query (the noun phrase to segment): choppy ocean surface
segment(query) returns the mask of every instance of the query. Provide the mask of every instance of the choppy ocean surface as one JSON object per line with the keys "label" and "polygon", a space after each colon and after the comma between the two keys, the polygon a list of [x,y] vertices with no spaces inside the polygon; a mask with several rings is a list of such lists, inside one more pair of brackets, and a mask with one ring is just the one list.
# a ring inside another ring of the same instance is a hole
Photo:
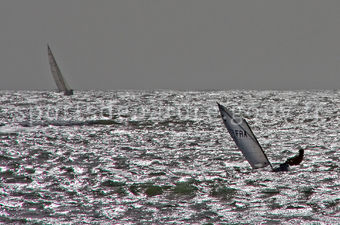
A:
{"label": "choppy ocean surface", "polygon": [[[75,91],[74,96],[64,96],[58,93],[45,91],[0,91],[0,223],[19,224],[340,224],[340,149],[340,91],[160,91]],[[306,149],[304,161],[298,166],[292,167],[289,172],[274,173],[268,168],[253,170],[235,145],[221,120],[216,102],[219,102],[235,113],[247,119],[272,164],[276,166],[297,153],[300,146]]]}

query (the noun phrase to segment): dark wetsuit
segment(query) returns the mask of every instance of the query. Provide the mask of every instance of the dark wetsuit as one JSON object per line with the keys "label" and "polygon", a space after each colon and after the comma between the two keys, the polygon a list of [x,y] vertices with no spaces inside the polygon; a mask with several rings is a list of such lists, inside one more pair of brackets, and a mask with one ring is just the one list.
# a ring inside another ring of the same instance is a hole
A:
{"label": "dark wetsuit", "polygon": [[286,163],[281,163],[279,167],[273,169],[273,172],[275,172],[288,171],[289,167],[290,166]]}
{"label": "dark wetsuit", "polygon": [[304,154],[304,150],[303,149],[299,149],[299,155],[295,156],[291,158],[287,159],[285,163],[289,164],[290,165],[298,165],[302,162]]}
{"label": "dark wetsuit", "polygon": [[297,155],[291,158],[287,159],[285,163],[279,164],[281,165],[277,168],[274,168],[273,171],[276,172],[284,171],[288,171],[290,164],[291,166],[294,165],[298,165],[302,162],[304,154],[304,150],[303,149],[299,149],[299,155]]}

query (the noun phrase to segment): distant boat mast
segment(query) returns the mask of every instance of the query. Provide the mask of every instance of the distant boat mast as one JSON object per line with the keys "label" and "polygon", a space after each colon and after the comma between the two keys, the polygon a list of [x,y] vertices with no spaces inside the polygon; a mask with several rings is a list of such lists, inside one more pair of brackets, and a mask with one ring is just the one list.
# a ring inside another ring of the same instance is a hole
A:
{"label": "distant boat mast", "polygon": [[60,92],[64,92],[64,95],[73,95],[73,91],[69,86],[66,81],[63,77],[61,72],[54,57],[49,45],[47,45],[48,51],[48,55],[50,67],[50,69],[56,84],[59,91]]}

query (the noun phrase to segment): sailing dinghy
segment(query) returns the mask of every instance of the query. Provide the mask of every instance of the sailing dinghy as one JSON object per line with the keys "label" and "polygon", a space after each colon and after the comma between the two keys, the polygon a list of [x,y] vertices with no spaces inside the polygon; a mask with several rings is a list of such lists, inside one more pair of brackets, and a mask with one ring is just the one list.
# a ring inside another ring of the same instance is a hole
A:
{"label": "sailing dinghy", "polygon": [[255,136],[250,127],[244,118],[235,118],[231,112],[223,106],[217,103],[219,108],[220,113],[225,126],[239,149],[250,164],[253,169],[261,168],[265,167],[269,165],[273,170],[273,168],[262,148]]}
{"label": "sailing dinghy", "polygon": [[50,45],[47,45],[48,51],[48,55],[50,67],[50,69],[56,84],[58,88],[59,92],[64,92],[64,95],[73,95],[73,91],[69,86],[66,81],[63,77],[51,50],[49,46]]}

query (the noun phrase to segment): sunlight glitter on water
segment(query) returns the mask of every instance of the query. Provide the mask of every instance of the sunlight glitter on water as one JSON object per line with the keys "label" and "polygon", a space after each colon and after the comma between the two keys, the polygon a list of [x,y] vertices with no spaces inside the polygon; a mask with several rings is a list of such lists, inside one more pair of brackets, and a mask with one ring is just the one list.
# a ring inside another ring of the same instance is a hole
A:
{"label": "sunlight glitter on water", "polygon": [[[340,102],[340,91],[240,91],[234,90],[210,92],[150,91],[76,92],[73,96],[65,98],[57,93],[36,91],[12,92],[0,91],[2,117],[0,122],[0,152],[1,222],[65,224],[73,223],[114,224],[158,224],[171,223],[175,224],[234,223],[261,223],[284,224],[316,223],[335,224],[339,221],[340,186],[339,171],[339,112],[337,108]],[[220,102],[246,118],[274,166],[296,153],[298,146],[306,147],[306,155],[302,164],[284,173],[271,173],[269,167],[253,171],[231,139],[220,118],[216,102]],[[33,120],[34,127],[23,127],[19,123]],[[111,118],[110,124],[95,120]],[[48,124],[51,118],[60,120]],[[46,109],[52,113],[46,118]],[[8,132],[6,126],[14,128]],[[61,113],[56,118],[54,112]],[[66,124],[73,121],[72,126]]]}

